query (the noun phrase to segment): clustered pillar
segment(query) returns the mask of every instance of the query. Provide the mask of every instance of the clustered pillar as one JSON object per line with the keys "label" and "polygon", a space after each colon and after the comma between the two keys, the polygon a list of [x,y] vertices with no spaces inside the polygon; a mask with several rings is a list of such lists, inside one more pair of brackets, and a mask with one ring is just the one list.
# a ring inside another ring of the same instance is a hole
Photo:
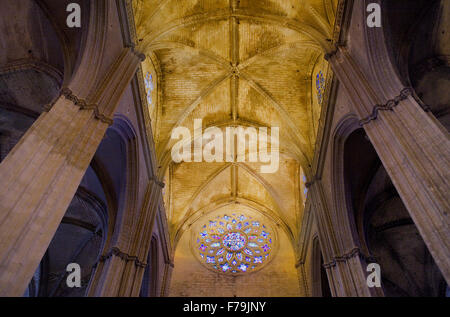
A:
{"label": "clustered pillar", "polygon": [[[390,86],[381,92],[379,87],[369,82],[358,68],[356,63],[345,48],[340,47],[334,55],[330,57],[330,62],[336,75],[346,90],[353,102],[352,106],[360,118],[360,124],[364,129],[417,227],[424,241],[447,282],[450,283],[450,240],[449,219],[450,203],[448,199],[450,195],[450,141],[449,134],[433,115],[425,111],[414,98],[413,89],[391,82],[395,73],[385,80]],[[398,87],[396,92],[389,100],[379,101],[388,93]]]}
{"label": "clustered pillar", "polygon": [[[145,270],[149,263],[146,263],[150,246],[151,238],[156,216],[162,195],[163,184],[157,180],[151,180],[148,184],[144,203],[134,227],[129,231],[123,233],[124,236],[118,237],[119,245],[112,247],[111,250],[101,257],[94,279],[89,291],[89,296],[126,297],[135,297],[139,295]],[[123,245],[119,241],[132,241]]]}
{"label": "clustered pillar", "polygon": [[111,118],[122,94],[134,75],[142,59],[132,48],[124,48],[117,60],[110,66],[110,70],[102,82],[102,89],[99,89],[89,103],[83,97],[72,92],[71,85],[63,89],[62,93],[48,112],[43,113],[0,165],[0,185],[2,189],[0,193],[0,273],[0,296],[22,296],[35,270],[43,256],[93,157],[108,127],[112,122]]}

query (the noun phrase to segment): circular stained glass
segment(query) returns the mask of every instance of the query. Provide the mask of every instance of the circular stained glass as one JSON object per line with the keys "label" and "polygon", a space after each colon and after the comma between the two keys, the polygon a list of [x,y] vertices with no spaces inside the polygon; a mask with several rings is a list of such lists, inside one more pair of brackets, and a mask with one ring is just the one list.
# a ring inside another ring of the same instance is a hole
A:
{"label": "circular stained glass", "polygon": [[226,273],[236,274],[254,271],[260,268],[270,260],[274,240],[274,235],[269,227],[259,221],[249,216],[234,214],[235,213],[216,217],[199,227],[201,232],[197,232],[194,236],[195,247],[194,251],[201,262],[211,268],[218,271]]}
{"label": "circular stained glass", "polygon": [[226,248],[231,251],[236,251],[240,250],[245,247],[246,243],[246,238],[245,236],[238,232],[230,232],[223,237],[222,242],[225,248]]}

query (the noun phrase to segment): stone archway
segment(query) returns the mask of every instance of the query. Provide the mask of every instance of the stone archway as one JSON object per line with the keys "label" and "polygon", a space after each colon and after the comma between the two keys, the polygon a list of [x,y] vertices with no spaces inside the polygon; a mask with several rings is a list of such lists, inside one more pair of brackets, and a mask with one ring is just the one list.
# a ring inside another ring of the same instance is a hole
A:
{"label": "stone archway", "polygon": [[[344,179],[345,197],[352,222],[354,226],[352,231],[356,234],[356,241],[367,259],[365,263],[374,262],[380,265],[383,294],[390,297],[407,296],[445,296],[446,283],[422,239],[407,210],[363,129],[357,129],[347,137],[344,147]],[[363,157],[354,153],[364,153]]]}

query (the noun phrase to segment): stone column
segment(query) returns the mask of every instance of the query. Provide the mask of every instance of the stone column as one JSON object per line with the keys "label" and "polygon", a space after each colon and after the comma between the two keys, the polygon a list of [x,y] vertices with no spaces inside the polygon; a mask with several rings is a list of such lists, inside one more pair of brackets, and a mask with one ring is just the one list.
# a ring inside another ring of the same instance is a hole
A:
{"label": "stone column", "polygon": [[[112,122],[111,118],[122,95],[135,73],[143,56],[136,54],[132,48],[124,48],[120,55],[110,67],[109,72],[99,81],[100,85],[97,89],[86,94],[76,95],[74,91],[80,92],[89,91],[81,88],[90,78],[83,78],[73,81],[73,85],[63,89],[62,94],[48,111],[41,115],[0,165],[0,248],[0,296],[21,296],[46,250],[77,189],[80,182],[107,128]],[[92,61],[79,67],[90,67]],[[85,96],[89,103],[80,96]]]}
{"label": "stone column", "polygon": [[164,274],[162,283],[161,287],[161,291],[160,296],[163,297],[168,297],[170,292],[170,285],[172,274],[174,267],[174,263],[172,262],[166,262],[165,265]]}
{"label": "stone column", "polygon": [[297,275],[299,280],[300,296],[303,297],[310,297],[312,296],[308,286],[307,277],[307,275],[305,269],[305,263],[302,261],[298,261],[295,265],[297,271]]}
{"label": "stone column", "polygon": [[383,49],[385,44],[377,37],[369,35],[377,31],[373,30],[369,32],[368,60],[373,73],[364,73],[345,47],[340,47],[328,57],[334,72],[351,99],[354,112],[359,116],[361,125],[365,130],[417,227],[429,250],[447,282],[450,283],[450,233],[448,214],[450,210],[450,141],[449,134],[431,113],[425,111],[414,97],[414,93],[411,88],[403,86]]}
{"label": "stone column", "polygon": [[137,221],[135,221],[136,227],[131,230],[120,234],[127,235],[131,232],[132,236],[123,237],[119,237],[118,241],[132,241],[126,246],[119,245],[114,247],[106,254],[102,256],[95,275],[94,281],[90,287],[89,296],[126,297],[135,297],[139,296],[144,273],[148,263],[146,263],[148,256],[155,219],[162,196],[162,188],[165,185],[157,180],[150,180],[142,208]]}
{"label": "stone column", "polygon": [[314,180],[308,184],[310,199],[316,220],[321,249],[324,260],[324,267],[326,270],[331,292],[333,296],[337,297],[356,296],[373,296],[376,294],[368,288],[366,282],[366,275],[364,271],[364,263],[363,256],[358,248],[350,250],[345,250],[339,235],[340,226],[333,222],[328,204],[324,195],[322,185],[320,180]]}

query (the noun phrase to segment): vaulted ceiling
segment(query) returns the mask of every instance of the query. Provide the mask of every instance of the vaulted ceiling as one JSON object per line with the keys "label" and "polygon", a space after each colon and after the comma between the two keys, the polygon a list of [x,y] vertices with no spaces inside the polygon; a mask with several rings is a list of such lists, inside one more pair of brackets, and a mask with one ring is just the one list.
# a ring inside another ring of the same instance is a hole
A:
{"label": "vaulted ceiling", "polygon": [[[312,161],[321,107],[317,96],[316,77],[321,71],[326,79],[329,75],[328,67],[323,57],[332,37],[338,0],[134,0],[133,4],[139,47],[148,57],[143,66],[143,74],[151,74],[154,82],[149,109],[161,175],[165,177],[165,201],[172,238],[176,242],[182,232],[199,217],[227,205],[234,209],[245,206],[264,214],[275,222],[294,240],[297,235],[303,209],[303,195],[302,170],[308,170]],[[173,144],[171,133],[174,128],[182,126],[193,130],[193,119],[203,119],[203,128],[215,126],[223,129],[227,126],[280,127],[280,169],[274,174],[260,174],[259,163],[173,163],[170,155]]]}

